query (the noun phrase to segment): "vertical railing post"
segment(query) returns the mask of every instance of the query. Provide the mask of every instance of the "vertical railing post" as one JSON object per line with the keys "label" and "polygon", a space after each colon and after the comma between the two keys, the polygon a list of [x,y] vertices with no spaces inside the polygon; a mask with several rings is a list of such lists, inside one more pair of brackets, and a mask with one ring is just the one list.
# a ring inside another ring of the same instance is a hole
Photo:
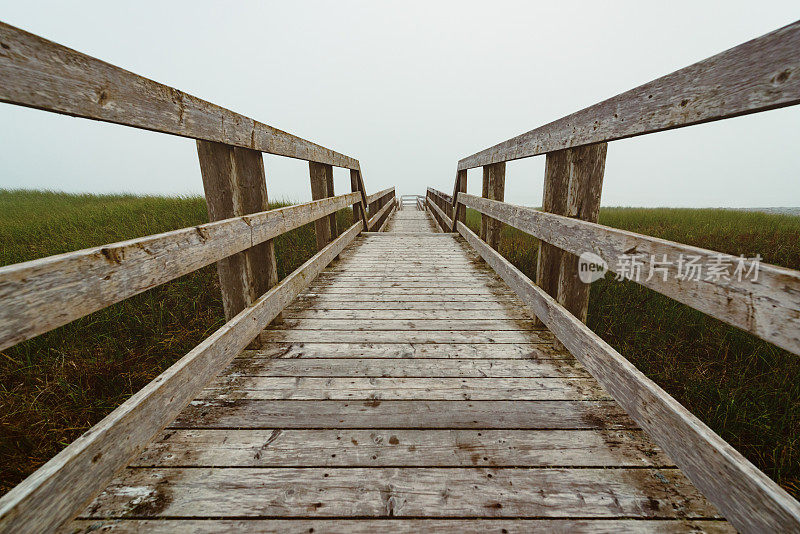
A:
{"label": "vertical railing post", "polygon": [[[312,200],[319,200],[333,195],[333,170],[331,165],[310,161],[309,164]],[[336,232],[336,228],[335,213],[329,216],[318,219],[315,223],[315,228],[317,248],[319,251],[326,246],[332,239]]]}
{"label": "vertical railing post", "polygon": [[[607,148],[607,142],[590,145],[547,153],[546,162],[543,207],[544,211],[596,223],[599,215],[600,200]],[[557,299],[565,308],[582,321],[586,323],[589,297],[589,285],[580,281],[578,274],[578,257],[541,241],[537,269],[537,284],[549,294]]]}
{"label": "vertical railing post", "polygon": [[351,191],[356,192],[356,191],[360,192],[361,202],[353,205],[353,224],[360,217],[363,224],[363,231],[369,231],[368,225],[367,204],[367,196],[360,170],[350,169],[351,185]]}
{"label": "vertical railing post", "polygon": [[[197,145],[201,171],[210,222],[267,210],[268,204],[264,165],[261,152],[214,142],[197,140]],[[273,242],[270,240],[219,261],[217,265],[226,320],[230,319],[251,304],[277,282],[277,268]]]}
{"label": "vertical railing post", "polygon": [[[489,199],[503,201],[504,197],[505,175],[505,162],[494,163],[483,167],[483,176],[482,197]],[[486,215],[482,214],[481,216],[480,237],[496,250],[498,250],[503,223]]]}
{"label": "vertical railing post", "polygon": [[466,207],[463,205],[458,203],[458,192],[467,192],[467,170],[459,170],[456,175],[452,203],[452,209],[451,213],[453,226],[452,231],[456,231],[457,222],[466,223]]}

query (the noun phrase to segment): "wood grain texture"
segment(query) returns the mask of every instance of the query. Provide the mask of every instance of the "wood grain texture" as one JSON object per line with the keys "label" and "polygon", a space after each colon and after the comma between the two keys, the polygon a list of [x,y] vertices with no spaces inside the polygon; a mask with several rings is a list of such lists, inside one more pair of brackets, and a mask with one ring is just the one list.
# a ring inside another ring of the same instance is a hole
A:
{"label": "wood grain texture", "polygon": [[[505,222],[557,247],[575,254],[590,251],[603,258],[612,271],[619,270],[620,261],[625,257],[635,257],[646,263],[651,256],[660,261],[664,259],[672,263],[662,265],[666,270],[666,279],[660,272],[647,281],[647,272],[640,277],[638,283],[795,353],[800,355],[800,272],[760,262],[757,281],[744,275],[740,281],[737,277],[714,279],[677,278],[679,258],[698,257],[701,264],[709,265],[721,257],[735,264],[739,259],[721,253],[569,218],[543,213],[531,208],[490,201],[466,194],[461,200],[468,206]],[[745,270],[752,268],[752,262],[748,260],[744,262]]]}
{"label": "wood grain texture", "polygon": [[593,143],[609,141],[798,104],[800,97],[800,21],[789,25],[560,119],[498,144],[459,161],[458,170],[523,158]]}
{"label": "wood grain texture", "polygon": [[[198,141],[197,146],[209,218],[212,222],[265,211],[269,208],[263,159],[261,152],[213,142]],[[217,267],[226,321],[231,319],[277,283],[277,268],[272,240],[268,240],[217,262]]]}
{"label": "wood grain texture", "polygon": [[[332,184],[333,178],[333,170],[331,166],[314,162],[309,162],[309,168],[312,200],[318,200],[333,196]],[[322,250],[331,240],[335,234],[335,213],[331,213],[328,217],[316,220],[314,224],[317,246],[317,250]]]}
{"label": "wood grain texture", "polygon": [[703,493],[742,532],[789,531],[800,530],[800,504],[787,493],[616,351],[494,250],[489,247],[464,225],[459,223],[458,231],[518,294],[567,348],[630,415],[664,450]]}
{"label": "wood grain texture", "polygon": [[[599,215],[601,194],[607,148],[606,142],[554,152],[547,154],[545,181],[545,196],[544,211],[591,222],[597,222]],[[559,249],[555,254],[551,249],[548,256],[559,260],[558,277],[555,283],[557,287],[557,300],[571,313],[585,323],[588,309],[590,285],[582,282],[579,277],[579,257]],[[558,197],[563,198],[563,205],[558,205],[552,210],[547,207],[548,192],[555,186],[560,187],[565,181],[567,185],[566,191]],[[540,242],[540,253],[548,251],[553,245]],[[557,177],[558,173],[565,176]]]}
{"label": "wood grain texture", "polygon": [[[493,200],[504,201],[505,177],[505,161],[500,163],[489,165],[483,167],[483,173],[482,196]],[[503,224],[485,215],[481,215],[480,237],[489,244],[492,248],[497,249],[500,242],[500,236]]]}
{"label": "wood grain texture", "polygon": [[[151,517],[163,514],[168,517],[349,517],[562,517],[617,518],[621,517],[702,519],[719,517],[718,512],[703,499],[679,471],[673,469],[463,468],[243,468],[164,468],[156,470],[127,469],[82,512],[82,517]],[[132,491],[143,497],[137,502],[131,500]]]}
{"label": "wood grain texture", "polygon": [[639,428],[614,401],[445,401],[382,400],[373,399],[365,401],[345,400],[194,400],[171,423],[170,428],[221,429],[291,428],[344,429],[349,428],[372,429],[519,429],[535,430],[560,429],[634,429]]}
{"label": "wood grain texture", "polygon": [[171,280],[237,253],[348,206],[358,200],[358,195],[352,193],[333,198],[206,224],[12,265],[0,268],[0,350],[8,347]]}
{"label": "wood grain texture", "polygon": [[434,532],[446,534],[498,533],[507,534],[523,534],[552,532],[582,534],[593,533],[652,534],[670,534],[690,532],[700,534],[734,533],[735,529],[727,522],[712,520],[647,520],[615,519],[611,520],[535,519],[403,519],[399,518],[377,519],[237,519],[209,521],[205,520],[133,519],[92,519],[76,521],[71,524],[77,534],[102,533],[129,533],[150,532],[154,534],[173,534],[183,528],[198,534],[222,534],[247,532],[266,533],[307,534],[313,532],[351,534],[372,534],[376,532],[392,532],[398,534],[416,534],[420,532]]}
{"label": "wood grain texture", "polygon": [[312,377],[230,376],[213,379],[197,398],[207,400],[290,400],[457,400],[607,400],[611,398],[590,378],[505,378],[401,377]]}
{"label": "wood grain texture", "polygon": [[273,466],[296,467],[444,466],[463,467],[531,467],[554,466],[587,467],[673,467],[672,461],[640,431],[632,430],[406,430],[402,429],[378,430],[298,430],[261,429],[253,430],[166,430],[132,463],[131,467],[196,467],[264,467]]}
{"label": "wood grain texture", "polygon": [[432,359],[416,358],[316,358],[309,356],[298,358],[273,358],[240,356],[234,360],[226,371],[226,376],[312,377],[385,377],[406,378],[410,377],[483,378],[513,377],[520,378],[585,378],[590,375],[573,359],[521,359],[493,357],[488,353],[485,359],[440,358]]}
{"label": "wood grain texture", "polygon": [[394,204],[388,201],[384,206],[377,211],[369,220],[369,231],[378,231],[385,221],[391,212],[394,206]]}
{"label": "wood grain texture", "polygon": [[565,358],[566,352],[554,349],[549,341],[543,341],[532,343],[501,344],[491,343],[369,343],[275,342],[261,347],[258,351],[245,353],[251,357],[295,359],[293,358],[372,358],[391,359],[402,358],[425,359],[429,358],[483,359],[493,358],[518,359],[530,359],[536,361]]}
{"label": "wood grain texture", "polygon": [[171,421],[204,385],[230,362],[276,315],[345,247],[353,241],[362,227],[360,220],[335,241],[317,254],[200,344],[35,472],[0,499],[0,529],[11,532],[39,532],[52,530],[78,513],[84,503],[103,487],[116,471],[124,466],[158,432]]}
{"label": "wood grain texture", "polygon": [[254,120],[165,85],[161,84],[4,23],[0,23],[0,80],[0,101],[69,115],[125,125],[170,134],[226,144],[289,157],[353,169],[360,169],[357,160]]}

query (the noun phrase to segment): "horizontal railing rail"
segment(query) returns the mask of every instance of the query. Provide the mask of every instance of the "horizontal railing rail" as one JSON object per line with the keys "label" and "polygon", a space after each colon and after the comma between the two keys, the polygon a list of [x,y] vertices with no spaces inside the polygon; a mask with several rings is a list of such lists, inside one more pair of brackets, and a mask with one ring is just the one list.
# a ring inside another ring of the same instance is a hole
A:
{"label": "horizontal railing rail", "polygon": [[[738,258],[708,250],[597,225],[608,141],[800,104],[800,21],[778,30],[460,160],[451,197],[429,187],[426,204],[443,231],[458,231],[535,312],[536,316],[670,456],[704,494],[741,532],[800,531],[800,504],[585,326],[590,286],[580,281],[578,255],[590,252],[604,262],[610,270],[792,352],[800,355],[800,271],[760,263],[760,258]],[[504,203],[505,162],[546,153],[543,211]],[[508,224],[540,239],[535,285],[498,253],[501,224]],[[626,266],[646,259],[658,261],[658,274],[639,281]],[[681,260],[717,266],[718,276],[681,275]],[[467,194],[467,169],[483,167],[482,197]],[[481,214],[480,237],[465,225],[468,206]]]}
{"label": "horizontal railing rail", "polygon": [[[533,209],[460,193],[458,201],[466,206],[576,255],[591,251],[604,260],[609,270],[694,308],[711,316],[747,331],[796,354],[800,353],[800,272],[760,262],[756,268],[754,259],[740,258],[708,250],[540,211]],[[729,267],[728,276],[703,277],[679,276],[680,258],[699,258],[700,265],[716,262],[721,266]],[[651,257],[658,259],[659,274],[650,278],[634,277],[635,272],[626,268],[635,261],[645,266]],[[736,267],[748,273],[758,269],[758,278],[729,276]]]}
{"label": "horizontal railing rail", "polygon": [[379,231],[386,222],[396,206],[395,197],[395,188],[391,187],[367,197],[368,212],[370,217],[367,224],[368,231]]}
{"label": "horizontal railing rail", "polygon": [[800,102],[800,20],[770,33],[543,126],[488,148],[458,161],[458,171],[538,155],[568,148],[620,139],[794,105]]}
{"label": "horizontal railing rail", "polygon": [[0,42],[4,44],[0,59],[0,101],[80,117],[109,122],[186,137],[211,141],[283,156],[359,170],[358,160],[277,129],[170,87],[143,77],[4,23],[0,22]]}
{"label": "horizontal railing rail", "polygon": [[326,216],[361,201],[359,193],[355,192],[317,201],[215,222],[7,266],[0,268],[0,350],[4,349],[198,269]]}

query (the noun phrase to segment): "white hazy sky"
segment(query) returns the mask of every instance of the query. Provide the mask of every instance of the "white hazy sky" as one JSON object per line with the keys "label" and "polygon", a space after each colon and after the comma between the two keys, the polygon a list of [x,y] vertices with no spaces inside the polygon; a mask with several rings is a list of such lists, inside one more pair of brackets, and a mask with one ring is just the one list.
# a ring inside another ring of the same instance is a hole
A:
{"label": "white hazy sky", "polygon": [[[400,194],[423,193],[427,185],[451,191],[457,159],[800,19],[799,1],[557,2],[376,2],[210,2],[206,1],[56,2],[1,0],[0,20],[360,159],[369,193],[395,184]],[[609,147],[602,204],[606,206],[714,206],[735,207],[800,206],[800,106],[611,143]],[[203,193],[194,140],[0,104],[0,187],[53,189],[75,192],[122,192],[163,194]],[[265,154],[269,196],[300,201],[310,199],[307,163]],[[506,200],[521,204],[541,204],[544,156],[508,163]],[[336,170],[336,192],[349,192],[349,174]],[[480,170],[469,173],[469,191],[480,193]]]}

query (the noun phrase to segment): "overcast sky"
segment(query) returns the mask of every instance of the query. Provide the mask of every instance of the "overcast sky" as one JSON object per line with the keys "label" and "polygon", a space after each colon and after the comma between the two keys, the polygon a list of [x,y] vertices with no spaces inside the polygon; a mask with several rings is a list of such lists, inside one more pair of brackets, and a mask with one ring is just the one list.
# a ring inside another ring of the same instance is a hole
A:
{"label": "overcast sky", "polygon": [[[393,2],[164,2],[49,2],[1,0],[0,20],[359,159],[369,193],[396,184],[399,194],[423,194],[427,184],[451,192],[457,159],[800,19],[799,1],[651,2]],[[610,143],[602,202],[603,206],[711,206],[734,207],[800,206],[800,106]],[[200,194],[202,187],[194,140],[0,104],[0,187],[50,189],[78,192],[125,192],[159,194]],[[299,201],[310,199],[307,163],[265,154],[269,196]],[[540,205],[545,156],[508,163],[506,200],[517,204]],[[349,174],[336,170],[336,193],[349,191]],[[480,193],[480,169],[469,172],[469,191]]]}

